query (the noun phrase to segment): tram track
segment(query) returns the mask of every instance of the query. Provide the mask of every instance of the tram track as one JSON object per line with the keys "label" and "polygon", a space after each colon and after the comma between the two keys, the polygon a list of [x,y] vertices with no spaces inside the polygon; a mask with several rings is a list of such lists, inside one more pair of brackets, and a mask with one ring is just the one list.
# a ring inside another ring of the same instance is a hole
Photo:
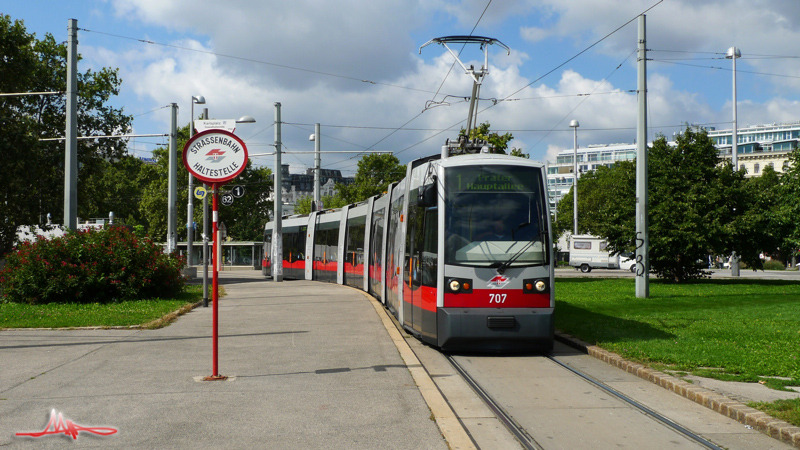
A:
{"label": "tram track", "polygon": [[[578,369],[570,366],[549,353],[543,357],[561,368],[568,371],[598,389],[623,402],[635,410],[649,417],[655,421],[703,447],[712,450],[723,450],[723,448],[682,426],[650,408]],[[447,360],[457,372],[501,422],[526,450],[544,450],[548,448],[539,442],[527,431],[525,427],[517,422],[511,414],[497,401],[488,392],[457,360],[453,355],[445,355]]]}
{"label": "tram track", "polygon": [[490,396],[487,391],[483,389],[479,383],[471,377],[469,373],[460,365],[452,355],[445,355],[447,360],[464,380],[475,392],[479,397],[505,426],[526,450],[544,450],[544,448],[521,426],[505,411],[503,407]]}

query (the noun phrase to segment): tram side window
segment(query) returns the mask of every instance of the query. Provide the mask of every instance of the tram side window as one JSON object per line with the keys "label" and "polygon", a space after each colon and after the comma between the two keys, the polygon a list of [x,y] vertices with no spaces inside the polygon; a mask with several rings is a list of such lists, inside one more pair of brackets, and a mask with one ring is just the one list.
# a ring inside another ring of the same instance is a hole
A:
{"label": "tram side window", "polygon": [[[422,231],[423,219],[422,208],[418,208],[414,205],[410,205],[408,211],[408,226],[405,247],[405,254],[403,280],[410,287],[415,287],[420,285],[420,263],[419,252],[422,241]],[[416,195],[413,190],[409,198],[415,199]]]}
{"label": "tram side window", "polygon": [[358,219],[348,221],[348,225],[346,239],[346,253],[345,257],[347,262],[355,266],[363,263],[363,249],[366,224],[365,218],[363,217]]}
{"label": "tram side window", "polygon": [[283,250],[283,260],[288,261],[289,263],[293,262],[293,257],[295,253],[293,252],[294,246],[294,240],[295,234],[290,231],[286,230],[282,234],[283,242],[282,246]]}
{"label": "tram side window", "polygon": [[272,239],[272,230],[266,230],[264,234],[263,254],[263,258],[270,262],[271,257]]}
{"label": "tram side window", "polygon": [[304,259],[303,254],[305,250],[305,237],[306,227],[293,227],[283,231],[283,259],[291,263]]}
{"label": "tram side window", "polygon": [[422,282],[422,286],[436,287],[437,282],[436,277],[438,261],[438,212],[437,208],[430,208],[424,211],[424,224],[423,239],[420,258],[421,262]]}
{"label": "tram side window", "polygon": [[383,249],[381,243],[382,243],[384,222],[384,209],[381,209],[374,213],[373,219],[373,223],[371,230],[370,248],[372,252],[372,259],[371,263],[377,265],[381,263]]}

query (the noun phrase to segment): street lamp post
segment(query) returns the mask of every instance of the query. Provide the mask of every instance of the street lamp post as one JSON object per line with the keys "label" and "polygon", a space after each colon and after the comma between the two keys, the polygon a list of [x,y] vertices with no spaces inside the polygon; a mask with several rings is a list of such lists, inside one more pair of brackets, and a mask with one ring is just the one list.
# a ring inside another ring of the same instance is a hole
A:
{"label": "street lamp post", "polygon": [[578,195],[577,191],[578,173],[577,144],[577,129],[580,123],[576,120],[571,120],[569,125],[574,131],[574,168],[573,173],[574,177],[573,190],[574,195],[573,220],[573,235],[578,235]]}
{"label": "street lamp post", "polygon": [[[194,178],[192,173],[190,172],[188,176],[188,195],[187,228],[187,264],[192,267],[193,263],[193,247],[194,223],[193,219],[194,211],[194,206],[193,202],[194,194]],[[194,125],[194,104],[205,104],[205,98],[200,95],[196,96],[193,96],[191,100],[191,111],[189,129],[189,139],[193,137],[195,128]]]}
{"label": "street lamp post", "polygon": [[727,49],[726,59],[732,59],[733,85],[733,102],[732,106],[733,112],[732,137],[732,163],[734,171],[738,171],[738,148],[737,125],[737,93],[736,70],[736,59],[741,57],[740,49],[734,46]]}

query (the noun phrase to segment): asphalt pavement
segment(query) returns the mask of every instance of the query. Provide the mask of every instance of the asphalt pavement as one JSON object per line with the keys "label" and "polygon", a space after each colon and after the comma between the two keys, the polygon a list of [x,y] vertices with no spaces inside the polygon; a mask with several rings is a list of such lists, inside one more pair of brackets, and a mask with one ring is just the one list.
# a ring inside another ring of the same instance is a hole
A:
{"label": "asphalt pavement", "polygon": [[[219,302],[218,372],[227,380],[203,381],[213,373],[212,344],[212,308],[197,307],[167,327],[155,329],[0,330],[0,447],[27,449],[63,448],[67,444],[82,448],[237,449],[267,448],[274,449],[476,449],[475,441],[484,438],[504,448],[518,448],[513,439],[478,404],[474,392],[465,386],[443,398],[441,383],[455,378],[437,375],[433,383],[428,362],[422,364],[407,342],[420,347],[414,339],[399,332],[380,304],[357,289],[317,282],[287,280],[279,284],[262,278],[258,270],[221,271],[220,283],[226,293]],[[593,271],[587,275],[571,269],[559,269],[556,276],[631,276],[621,271]],[[725,394],[744,401],[756,398],[750,390],[726,384]],[[784,272],[783,277],[800,280],[797,272]]]}
{"label": "asphalt pavement", "polygon": [[[221,272],[221,284],[227,293],[219,302],[219,336],[218,374],[230,377],[223,381],[201,381],[212,374],[212,307],[198,307],[163,329],[0,330],[0,447],[16,449],[80,448],[239,449],[445,449],[449,448],[413,375],[369,298],[355,289],[316,282],[288,281],[277,283],[264,280],[257,271]],[[18,436],[46,432],[40,436]]]}

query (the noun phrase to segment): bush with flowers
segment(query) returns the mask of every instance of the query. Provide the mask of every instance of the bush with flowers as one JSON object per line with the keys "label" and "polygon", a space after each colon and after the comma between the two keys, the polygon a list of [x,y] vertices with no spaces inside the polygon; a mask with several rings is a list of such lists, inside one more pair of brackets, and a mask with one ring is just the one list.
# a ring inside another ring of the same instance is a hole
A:
{"label": "bush with flowers", "polygon": [[58,302],[65,303],[105,303],[123,300],[172,297],[182,291],[185,281],[181,273],[186,261],[183,257],[165,254],[160,247],[149,239],[140,237],[123,227],[111,227],[106,229],[71,232],[62,237],[50,239],[40,238],[34,242],[21,243],[12,253],[8,254],[5,268],[0,273],[0,289],[2,301],[35,304]]}

